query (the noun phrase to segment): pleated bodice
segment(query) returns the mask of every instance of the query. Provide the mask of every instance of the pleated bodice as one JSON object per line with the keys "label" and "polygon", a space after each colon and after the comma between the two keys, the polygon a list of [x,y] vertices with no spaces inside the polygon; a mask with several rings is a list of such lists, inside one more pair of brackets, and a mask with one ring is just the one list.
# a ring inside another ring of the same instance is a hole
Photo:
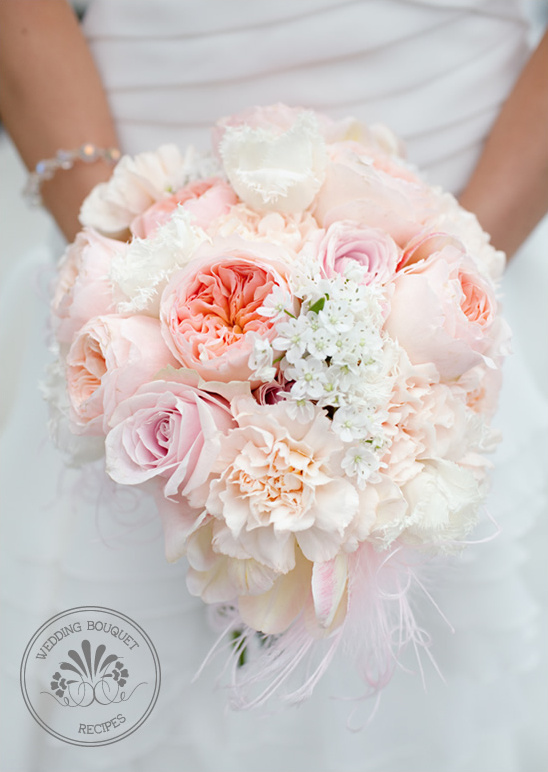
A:
{"label": "pleated bodice", "polygon": [[218,117],[258,104],[281,102],[314,108],[337,118],[352,115],[367,122],[385,122],[404,139],[409,159],[423,169],[431,180],[455,191],[461,189],[475,164],[483,141],[527,54],[527,32],[518,1],[469,0],[433,2],[413,0],[277,0],[271,3],[248,0],[172,0],[137,4],[130,0],[94,0],[87,15],[84,28],[104,81],[125,152],[135,153],[167,141],[207,148],[209,128]]}

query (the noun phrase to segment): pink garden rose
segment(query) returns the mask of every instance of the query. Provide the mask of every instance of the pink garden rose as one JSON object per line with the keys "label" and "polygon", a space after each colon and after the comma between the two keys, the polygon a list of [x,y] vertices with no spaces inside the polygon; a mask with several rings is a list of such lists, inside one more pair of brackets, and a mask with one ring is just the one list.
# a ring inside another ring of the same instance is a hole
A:
{"label": "pink garden rose", "polygon": [[59,273],[52,302],[52,307],[57,339],[62,343],[70,344],[74,336],[85,323],[95,316],[112,313],[115,305],[109,278],[109,268],[114,257],[124,252],[126,244],[103,236],[89,227],[78,234],[75,240],[67,249],[60,263]]}
{"label": "pink garden rose", "polygon": [[390,314],[385,325],[386,329],[404,348],[413,364],[433,362],[443,380],[455,379],[482,362],[490,363],[490,359],[504,352],[508,336],[506,325],[497,317],[498,306],[493,287],[482,278],[472,260],[454,246],[447,246],[437,253],[404,269],[396,276]]}
{"label": "pink garden rose", "polygon": [[153,379],[155,374],[164,367],[177,364],[163,341],[158,320],[143,316],[126,317],[118,315],[106,315],[93,318],[80,330],[73,342],[66,359],[67,386],[74,432],[81,434],[105,434],[108,430],[108,420],[120,402],[128,398],[143,384]]}
{"label": "pink garden rose", "polygon": [[219,453],[222,436],[234,423],[227,403],[220,398],[184,382],[157,380],[140,387],[135,394],[122,402],[114,412],[110,422],[113,427],[106,437],[107,471],[114,480],[123,484],[140,484],[152,478],[163,478],[164,492],[167,497],[187,495],[205,482]]}
{"label": "pink garden rose", "polygon": [[246,381],[252,373],[248,361],[253,349],[254,333],[271,342],[276,334],[275,322],[262,316],[258,310],[276,285],[290,291],[284,275],[286,266],[262,258],[261,245],[242,242],[242,248],[223,250],[221,246],[212,248],[214,255],[195,260],[174,275],[163,293],[160,306],[160,317],[165,340],[173,354],[183,366],[195,370],[206,379],[227,382],[233,380]]}
{"label": "pink garden rose", "polygon": [[135,218],[132,222],[130,228],[133,235],[140,238],[147,238],[169,220],[175,210],[180,206],[191,214],[196,224],[206,231],[213,221],[229,212],[231,206],[237,203],[238,199],[231,187],[221,179],[215,178],[210,178],[206,180],[198,180],[182,188],[172,195],[157,202]]}
{"label": "pink garden rose", "polygon": [[431,190],[401,166],[391,161],[389,157],[379,160],[356,153],[356,143],[342,143],[330,147],[330,159],[327,166],[325,182],[316,197],[312,211],[321,227],[326,228],[338,220],[349,220],[361,225],[379,228],[389,234],[399,246],[403,246],[422,229],[422,224],[434,210]]}
{"label": "pink garden rose", "polygon": [[406,244],[397,267],[397,271],[405,267],[426,259],[435,253],[439,252],[447,246],[452,246],[463,252],[463,244],[454,236],[447,233],[426,231],[420,233],[412,239]]}
{"label": "pink garden rose", "polygon": [[364,284],[385,284],[393,277],[399,257],[399,249],[393,240],[381,230],[359,225],[346,221],[337,221],[330,225],[319,241],[317,249],[317,258],[326,277],[333,278],[338,274],[343,275],[349,271],[352,277]]}

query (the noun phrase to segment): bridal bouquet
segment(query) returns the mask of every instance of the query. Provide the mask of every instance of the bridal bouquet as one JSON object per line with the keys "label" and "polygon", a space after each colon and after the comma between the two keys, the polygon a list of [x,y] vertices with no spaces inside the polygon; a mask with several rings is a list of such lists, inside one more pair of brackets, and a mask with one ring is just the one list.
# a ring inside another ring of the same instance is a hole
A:
{"label": "bridal bouquet", "polygon": [[[225,633],[237,705],[256,705],[285,684],[289,700],[308,696],[339,644],[347,647],[365,681],[376,688],[387,680],[405,644],[425,642],[408,598],[422,559],[459,550],[476,524],[486,485],[487,457],[498,438],[490,427],[510,334],[500,316],[494,286],[505,262],[471,214],[462,210],[452,196],[426,184],[400,156],[399,141],[384,127],[368,127],[351,119],[336,122],[310,111],[274,105],[221,120],[214,129],[214,154],[182,153],[172,145],[121,160],[110,181],[95,188],[80,212],[83,229],[61,260],[52,307],[59,356],[49,383],[53,433],[80,460],[105,452],[107,473],[120,485],[140,485],[153,493],[163,523],[168,561],[187,556],[189,591],[211,605]],[[307,670],[295,687],[288,687],[303,659]]]}

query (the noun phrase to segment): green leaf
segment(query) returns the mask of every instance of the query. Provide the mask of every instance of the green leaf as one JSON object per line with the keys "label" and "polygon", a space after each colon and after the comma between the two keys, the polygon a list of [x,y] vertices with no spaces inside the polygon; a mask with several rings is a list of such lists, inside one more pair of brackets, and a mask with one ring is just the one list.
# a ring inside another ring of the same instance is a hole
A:
{"label": "green leaf", "polygon": [[326,299],[327,298],[323,297],[318,300],[311,306],[309,310],[314,313],[319,313],[324,307]]}
{"label": "green leaf", "polygon": [[233,647],[239,655],[238,660],[238,667],[242,667],[245,665],[247,658],[247,648],[245,644],[245,640],[242,631],[237,629],[231,632],[232,645]]}

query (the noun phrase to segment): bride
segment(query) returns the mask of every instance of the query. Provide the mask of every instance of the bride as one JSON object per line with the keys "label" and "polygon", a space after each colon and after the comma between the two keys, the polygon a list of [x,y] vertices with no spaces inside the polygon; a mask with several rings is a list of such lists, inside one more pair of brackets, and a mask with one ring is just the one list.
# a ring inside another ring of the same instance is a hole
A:
{"label": "bride", "polygon": [[[503,531],[495,541],[470,548],[436,592],[436,600],[457,630],[453,636],[431,608],[421,612],[434,637],[433,652],[447,683],[427,670],[425,692],[418,673],[398,672],[382,696],[375,718],[359,733],[346,729],[349,704],[331,699],[354,680],[342,660],[334,664],[309,703],[272,716],[227,712],[212,670],[191,681],[214,639],[202,603],[185,592],[184,565],[166,566],[159,525],[146,499],[115,490],[96,466],[83,471],[63,468],[62,459],[46,440],[47,414],[35,391],[48,355],[43,339],[48,304],[37,297],[36,307],[27,309],[29,334],[14,330],[26,352],[15,402],[1,442],[5,569],[3,613],[3,772],[61,772],[65,770],[264,772],[284,770],[406,772],[540,772],[548,759],[540,743],[547,709],[538,662],[537,585],[543,581],[531,559],[522,572],[527,549],[538,546],[534,517],[544,502],[541,452],[547,412],[538,388],[538,360],[530,373],[517,354],[507,369],[499,420],[506,437],[497,454],[490,509]],[[408,156],[432,181],[458,194],[463,205],[475,212],[496,246],[513,256],[548,208],[548,86],[548,37],[530,58],[526,23],[519,0],[277,0],[271,3],[246,0],[160,0],[93,0],[80,30],[65,0],[4,0],[0,5],[0,107],[3,119],[28,166],[86,142],[135,154],[169,141],[208,148],[207,128],[219,117],[254,104],[282,102],[312,107],[335,117],[351,115],[368,122],[385,122],[405,140]],[[19,664],[29,637],[53,614],[81,605],[107,606],[138,620],[154,642],[162,667],[162,690],[149,720],[129,738],[103,748],[78,748],[50,737],[28,714],[19,689]],[[103,159],[60,171],[42,185],[42,198],[68,241],[77,233],[79,206],[91,187],[109,177],[111,166]],[[509,317],[528,313],[527,300],[517,297],[526,271],[537,271],[535,258],[522,253],[511,266],[504,283]],[[11,308],[35,278],[36,264],[10,284]],[[361,724],[374,705],[361,709]]]}

